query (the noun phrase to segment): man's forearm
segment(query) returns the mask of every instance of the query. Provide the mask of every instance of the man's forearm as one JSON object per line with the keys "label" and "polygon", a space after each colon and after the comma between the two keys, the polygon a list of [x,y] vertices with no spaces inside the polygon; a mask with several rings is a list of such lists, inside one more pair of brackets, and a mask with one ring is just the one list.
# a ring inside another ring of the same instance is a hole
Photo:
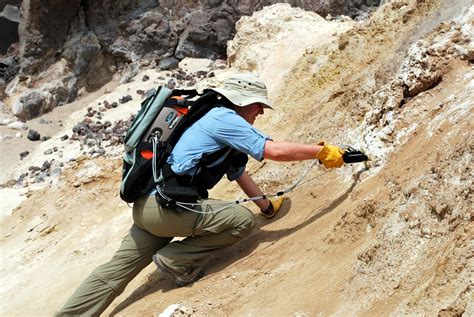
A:
{"label": "man's forearm", "polygon": [[320,145],[308,145],[290,142],[282,142],[272,141],[268,140],[265,144],[264,154],[264,158],[273,160],[278,161],[297,161],[311,159],[315,159],[320,150],[324,147]]}
{"label": "man's forearm", "polygon": [[[252,179],[248,174],[247,172],[244,172],[238,180],[237,178],[237,182],[241,188],[248,197],[252,197],[259,196],[263,195],[263,193]],[[269,205],[270,203],[268,199],[260,199],[253,202],[262,210],[265,210]]]}

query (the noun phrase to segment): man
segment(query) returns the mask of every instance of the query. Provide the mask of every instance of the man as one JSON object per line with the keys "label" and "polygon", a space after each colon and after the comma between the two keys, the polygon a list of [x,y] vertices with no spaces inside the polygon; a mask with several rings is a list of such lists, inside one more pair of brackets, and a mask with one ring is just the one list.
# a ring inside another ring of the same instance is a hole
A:
{"label": "man", "polygon": [[[161,271],[171,274],[177,284],[181,286],[193,283],[203,275],[202,262],[214,252],[232,244],[249,235],[255,224],[254,215],[250,210],[240,205],[225,206],[211,199],[203,199],[195,211],[181,208],[167,208],[158,202],[164,199],[162,194],[154,192],[148,196],[142,197],[133,204],[133,217],[134,223],[118,250],[110,261],[98,267],[86,278],[57,315],[61,316],[74,315],[99,315],[124,289],[129,282],[144,268],[153,261]],[[183,184],[182,178],[191,184],[205,191],[215,185],[225,173],[229,180],[235,180],[248,197],[261,196],[262,192],[245,170],[248,155],[259,161],[266,159],[278,161],[295,161],[311,159],[317,159],[328,168],[343,166],[342,150],[337,147],[322,143],[317,145],[307,145],[289,142],[276,142],[252,126],[258,115],[264,114],[264,108],[271,108],[264,83],[253,74],[238,74],[228,78],[223,87],[214,89],[221,97],[222,107],[215,107],[185,131],[174,148],[167,162],[172,178]],[[283,198],[273,200],[263,199],[254,201],[265,217],[272,218],[282,206]],[[202,163],[214,153],[220,153],[208,162]],[[183,240],[170,242],[174,237],[188,237]]]}

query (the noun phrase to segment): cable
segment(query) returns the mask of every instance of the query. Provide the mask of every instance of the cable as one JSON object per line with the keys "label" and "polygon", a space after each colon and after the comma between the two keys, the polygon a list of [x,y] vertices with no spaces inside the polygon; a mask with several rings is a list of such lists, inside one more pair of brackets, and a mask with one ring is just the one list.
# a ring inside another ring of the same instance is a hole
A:
{"label": "cable", "polygon": [[[292,191],[297,187],[308,182],[327,174],[329,170],[317,176],[310,179],[303,183],[301,182],[306,176],[315,164],[316,164],[317,160],[313,160],[305,166],[298,180],[293,183],[293,185],[286,189],[278,192],[274,194],[265,194],[258,196],[240,199],[235,201],[221,201],[201,203],[190,203],[175,201],[176,206],[178,206],[182,208],[196,213],[205,214],[212,214],[217,213],[235,204],[240,204],[246,202],[253,201],[275,197],[281,196]],[[189,206],[211,206],[214,205],[225,205],[217,210],[207,211],[203,211],[188,207]],[[164,200],[171,201],[173,200],[161,190],[160,186],[156,186],[157,192]],[[155,178],[155,169],[153,172]]]}
{"label": "cable", "polygon": [[[175,202],[176,206],[180,206],[179,207],[196,213],[205,214],[211,214],[219,212],[233,205],[235,203],[233,202],[219,202],[219,204],[226,204],[225,206],[217,210],[207,211],[203,211],[187,207],[186,205],[197,206],[195,205],[203,206],[217,204],[215,203],[191,203],[179,202]],[[157,187],[157,191],[160,196],[166,200],[171,201],[172,199],[167,196],[161,189],[160,187]]]}

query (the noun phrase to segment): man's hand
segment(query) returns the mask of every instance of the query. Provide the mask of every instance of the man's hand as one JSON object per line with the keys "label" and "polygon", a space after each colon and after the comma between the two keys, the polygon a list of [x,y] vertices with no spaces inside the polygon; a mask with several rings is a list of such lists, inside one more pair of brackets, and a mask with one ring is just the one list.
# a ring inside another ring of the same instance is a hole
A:
{"label": "man's hand", "polygon": [[285,197],[282,196],[277,198],[268,200],[270,201],[270,202],[269,206],[264,210],[261,210],[262,215],[268,218],[273,218],[277,213],[280,209],[285,198]]}
{"label": "man's hand", "polygon": [[341,167],[344,163],[342,154],[343,155],[344,151],[338,147],[333,145],[326,144],[322,142],[317,145],[320,145],[324,147],[317,153],[316,158],[327,168],[332,168]]}

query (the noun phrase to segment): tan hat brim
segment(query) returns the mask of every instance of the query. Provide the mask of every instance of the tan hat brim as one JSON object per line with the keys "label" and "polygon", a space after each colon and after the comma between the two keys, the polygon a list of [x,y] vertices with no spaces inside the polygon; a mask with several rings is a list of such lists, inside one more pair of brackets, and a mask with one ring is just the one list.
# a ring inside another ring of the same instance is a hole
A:
{"label": "tan hat brim", "polygon": [[229,90],[221,88],[212,88],[211,90],[215,91],[225,97],[234,104],[238,106],[243,107],[249,105],[253,103],[259,103],[263,104],[263,107],[265,108],[274,109],[270,106],[270,102],[267,98],[263,97],[251,96],[246,96],[242,94],[236,92],[232,90]]}

